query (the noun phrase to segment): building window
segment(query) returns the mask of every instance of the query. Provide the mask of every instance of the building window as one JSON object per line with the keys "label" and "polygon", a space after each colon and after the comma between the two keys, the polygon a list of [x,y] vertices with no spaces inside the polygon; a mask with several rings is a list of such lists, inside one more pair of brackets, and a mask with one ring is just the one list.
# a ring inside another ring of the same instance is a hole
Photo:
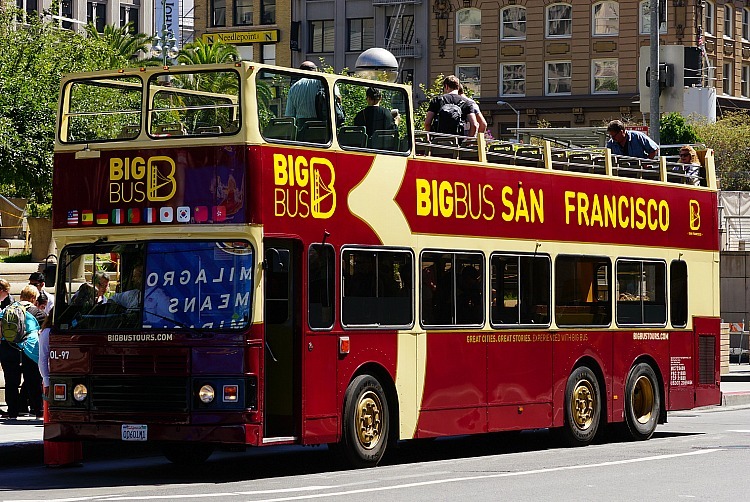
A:
{"label": "building window", "polygon": [[226,0],[212,0],[211,5],[211,27],[221,27],[226,26]]}
{"label": "building window", "polygon": [[553,61],[546,63],[546,95],[565,95],[571,93],[571,86],[572,64],[570,61]]}
{"label": "building window", "polygon": [[89,1],[87,4],[87,23],[93,24],[95,26],[98,33],[103,33],[106,22],[106,10],[107,4]]}
{"label": "building window", "polygon": [[348,35],[347,50],[350,51],[362,51],[374,47],[374,18],[364,18],[360,19],[347,19],[348,28],[347,26]]}
{"label": "building window", "polygon": [[709,1],[705,1],[703,12],[703,30],[705,34],[709,35],[713,35],[715,32],[714,26],[715,20],[715,7],[713,3]]}
{"label": "building window", "polygon": [[607,59],[605,60],[592,60],[592,93],[618,93],[618,59]]}
{"label": "building window", "polygon": [[474,8],[467,8],[458,11],[456,17],[457,22],[456,37],[456,42],[479,42],[481,39],[481,10]]}
{"label": "building window", "polygon": [[750,98],[750,65],[743,65],[741,73],[741,96],[746,98]]}
{"label": "building window", "polygon": [[136,6],[126,5],[120,4],[120,26],[123,27],[130,23],[131,23],[129,32],[132,34],[136,34],[140,32],[139,25],[139,10]]}
{"label": "building window", "polygon": [[[58,11],[59,15],[66,18],[71,19],[73,18],[72,9],[72,0],[64,0],[59,3]],[[60,25],[63,29],[73,29],[73,23],[69,21],[62,21]]]}
{"label": "building window", "polygon": [[517,96],[521,96],[525,95],[525,87],[526,67],[526,63],[512,63],[508,64],[502,64],[500,70],[500,94],[504,96],[510,95]]}
{"label": "building window", "polygon": [[546,36],[550,38],[559,37],[570,37],[572,33],[572,5],[565,3],[549,5],[546,10]]}
{"label": "building window", "polygon": [[263,63],[272,65],[276,65],[276,44],[262,44],[262,51]]}
{"label": "building window", "polygon": [[729,95],[733,94],[733,65],[729,62],[723,63],[722,86],[722,90],[724,94]]}
{"label": "building window", "polygon": [[316,20],[314,21],[309,21],[309,52],[315,53],[330,52],[334,51],[334,20]]}
{"label": "building window", "polygon": [[17,8],[22,11],[25,11],[26,14],[32,14],[38,10],[38,4],[37,0],[17,0],[16,3]]}
{"label": "building window", "polygon": [[734,18],[734,13],[732,7],[728,5],[725,5],[724,10],[724,32],[723,34],[725,38],[733,38]]}
{"label": "building window", "polygon": [[275,13],[276,14],[276,0],[261,0],[261,23],[265,25],[272,24],[276,23]]}
{"label": "building window", "polygon": [[592,31],[594,36],[611,36],[618,35],[619,31],[619,3],[614,1],[605,1],[594,4],[592,14]]}
{"label": "building window", "polygon": [[[644,1],[640,2],[640,34],[650,34],[651,30],[651,23],[650,4],[649,0]],[[665,12],[665,17],[662,21],[659,26],[659,33],[667,33],[666,18],[666,10]]]}
{"label": "building window", "polygon": [[414,35],[414,16],[410,15],[405,16],[395,17],[387,17],[387,23],[386,38],[392,46],[403,45],[410,45],[413,43]]}
{"label": "building window", "polygon": [[743,8],[742,13],[742,40],[746,41],[750,40],[750,9],[747,8]]}
{"label": "building window", "polygon": [[234,0],[234,25],[238,26],[247,25],[253,25],[253,4],[252,0]]}
{"label": "building window", "polygon": [[481,82],[480,73],[480,65],[460,65],[456,67],[456,75],[465,89],[469,90],[473,93],[473,97],[476,98],[480,97]]}
{"label": "building window", "polygon": [[526,38],[526,8],[518,6],[510,6],[501,10],[501,15],[500,36],[501,40],[521,40]]}

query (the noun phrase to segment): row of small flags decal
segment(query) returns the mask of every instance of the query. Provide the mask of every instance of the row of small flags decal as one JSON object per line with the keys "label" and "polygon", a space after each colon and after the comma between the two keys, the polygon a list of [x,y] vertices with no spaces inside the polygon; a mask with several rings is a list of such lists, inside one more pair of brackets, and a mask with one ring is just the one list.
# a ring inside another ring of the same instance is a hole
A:
{"label": "row of small flags decal", "polygon": [[111,214],[107,212],[95,212],[91,210],[71,210],[67,212],[67,224],[71,226],[82,225],[105,225],[110,224],[121,225],[126,223],[130,224],[153,223],[188,223],[192,220],[196,223],[208,222],[210,215],[213,222],[222,222],[226,220],[226,211],[225,206],[211,206],[210,211],[208,206],[198,206],[194,208],[187,206],[180,206],[175,208],[167,206],[159,208],[130,208],[126,209],[118,208],[112,210]]}

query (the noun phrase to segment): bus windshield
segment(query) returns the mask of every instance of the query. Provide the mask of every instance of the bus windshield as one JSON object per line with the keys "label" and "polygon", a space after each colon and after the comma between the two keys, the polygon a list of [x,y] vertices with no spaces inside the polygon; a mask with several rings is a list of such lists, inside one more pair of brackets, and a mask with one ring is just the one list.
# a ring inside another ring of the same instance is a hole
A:
{"label": "bus windshield", "polygon": [[158,241],[146,243],[138,242],[110,244],[104,242],[69,246],[64,249],[60,259],[64,281],[57,289],[56,322],[61,330],[134,330],[174,328],[183,329],[237,330],[246,328],[250,322],[253,281],[253,248],[248,242],[200,241]]}

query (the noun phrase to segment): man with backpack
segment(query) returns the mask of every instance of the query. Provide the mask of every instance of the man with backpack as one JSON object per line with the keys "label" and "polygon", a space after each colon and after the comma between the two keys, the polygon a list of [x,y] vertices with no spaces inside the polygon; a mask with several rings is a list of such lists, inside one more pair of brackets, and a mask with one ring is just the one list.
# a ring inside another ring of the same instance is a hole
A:
{"label": "man with backpack", "polygon": [[460,81],[456,76],[450,75],[443,80],[443,95],[433,98],[430,102],[426,116],[424,126],[426,131],[464,136],[465,132],[464,124],[469,123],[468,137],[474,137],[478,129],[478,122],[471,102],[465,97],[459,94]]}
{"label": "man with backpack", "polygon": [[7,418],[12,419],[17,418],[20,412],[20,401],[19,390],[22,374],[27,390],[31,413],[40,418],[42,413],[41,378],[37,362],[24,352],[25,345],[37,344],[40,325],[34,314],[38,310],[34,305],[39,292],[34,286],[25,286],[20,295],[20,301],[12,303],[0,312],[0,364],[3,370],[6,386]]}

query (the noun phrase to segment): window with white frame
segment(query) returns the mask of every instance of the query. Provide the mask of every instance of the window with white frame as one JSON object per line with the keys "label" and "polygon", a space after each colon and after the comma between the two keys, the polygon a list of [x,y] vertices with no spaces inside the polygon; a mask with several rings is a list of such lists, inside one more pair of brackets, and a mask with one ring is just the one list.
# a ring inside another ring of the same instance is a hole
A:
{"label": "window with white frame", "polygon": [[107,3],[104,1],[99,2],[89,1],[87,3],[87,23],[93,24],[95,26],[98,33],[103,33],[106,22],[106,17]]}
{"label": "window with white frame", "polygon": [[615,1],[603,1],[593,5],[592,10],[592,33],[596,36],[611,36],[618,35],[619,31],[619,3]]}
{"label": "window with white frame", "polygon": [[703,30],[705,34],[709,35],[713,35],[715,32],[715,7],[713,3],[709,1],[705,1],[703,9]]}
{"label": "window with white frame", "polygon": [[603,59],[601,60],[592,60],[592,93],[600,94],[603,93],[618,93],[618,59]]}
{"label": "window with white frame", "polygon": [[545,78],[546,85],[545,92],[546,95],[567,95],[571,93],[571,85],[572,65],[572,61],[551,61],[546,63]]}
{"label": "window with white frame", "polygon": [[750,40],[750,9],[746,8],[742,8],[742,39],[746,41]]}
{"label": "window with white frame", "polygon": [[733,66],[731,62],[724,62],[722,69],[723,70],[722,77],[722,89],[723,93],[727,95],[731,95],[733,90]]}
{"label": "window with white frame", "polygon": [[734,12],[733,8],[729,5],[724,5],[724,31],[723,36],[726,38],[733,38],[734,28]]}
{"label": "window with white frame", "polygon": [[741,96],[746,98],[750,98],[750,65],[744,64],[746,65],[742,65],[741,76]]}
{"label": "window with white frame", "polygon": [[211,12],[211,27],[221,27],[226,26],[226,0],[211,0],[210,6]]}
{"label": "window with white frame", "polygon": [[457,26],[456,31],[456,42],[477,42],[481,41],[481,10],[476,8],[466,8],[458,11],[456,17]]}
{"label": "window with white frame", "polygon": [[480,97],[481,82],[480,76],[481,76],[479,65],[458,65],[456,68],[456,75],[465,89],[470,89],[473,94],[473,98],[477,98]]}
{"label": "window with white frame", "polygon": [[139,22],[139,10],[137,5],[131,5],[120,3],[120,26],[125,27],[128,23],[132,23],[131,24],[129,32],[132,34],[140,33]]}
{"label": "window with white frame", "polygon": [[506,63],[501,65],[500,70],[500,95],[505,96],[525,96],[526,63]]}
{"label": "window with white frame", "polygon": [[[650,34],[651,30],[651,19],[650,0],[645,0],[639,3],[640,19],[640,34]],[[667,29],[666,22],[667,22],[666,15],[666,9],[665,12],[665,17],[662,21],[659,26],[659,33],[666,33]]]}
{"label": "window with white frame", "polygon": [[570,37],[572,33],[572,5],[564,3],[549,5],[546,9],[546,35],[549,38],[564,37]]}
{"label": "window with white frame", "polygon": [[500,36],[501,40],[520,40],[526,38],[526,8],[521,6],[510,6],[501,10]]}

